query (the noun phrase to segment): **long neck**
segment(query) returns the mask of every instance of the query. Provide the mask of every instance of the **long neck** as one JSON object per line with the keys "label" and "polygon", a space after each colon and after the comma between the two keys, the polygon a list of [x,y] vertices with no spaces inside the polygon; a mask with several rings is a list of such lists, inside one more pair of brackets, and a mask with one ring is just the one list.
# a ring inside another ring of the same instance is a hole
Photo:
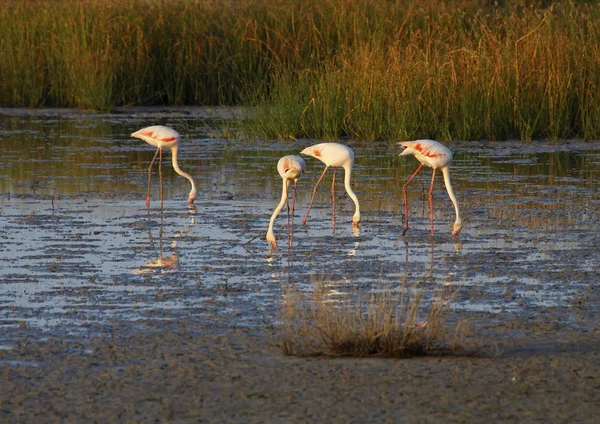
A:
{"label": "long neck", "polygon": [[274,222],[287,200],[288,198],[287,185],[288,187],[289,180],[283,179],[282,194],[280,202],[274,211],[271,217],[269,226],[267,234],[273,236],[273,228]]}
{"label": "long neck", "polygon": [[344,166],[345,172],[345,176],[344,180],[345,188],[349,196],[355,204],[355,212],[353,216],[353,223],[358,223],[360,220],[360,208],[358,199],[351,187],[351,181],[352,163],[348,166]]}
{"label": "long neck", "polygon": [[189,180],[191,186],[190,197],[193,193],[195,197],[196,191],[196,187],[193,178],[188,174],[183,171],[179,168],[177,159],[178,151],[178,146],[176,145],[171,148],[172,154],[172,165],[175,171],[180,175],[184,177]]}
{"label": "long neck", "polygon": [[462,223],[460,216],[460,212],[456,198],[453,192],[453,189],[451,184],[449,168],[448,166],[441,168],[442,173],[444,178],[444,182],[449,196],[454,206],[456,214],[456,223]]}

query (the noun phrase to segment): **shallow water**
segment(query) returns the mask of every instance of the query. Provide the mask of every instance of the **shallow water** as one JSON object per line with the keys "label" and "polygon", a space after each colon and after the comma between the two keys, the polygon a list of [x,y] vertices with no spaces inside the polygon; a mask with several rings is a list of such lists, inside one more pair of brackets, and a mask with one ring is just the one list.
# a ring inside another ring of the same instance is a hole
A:
{"label": "shallow water", "polygon": [[[356,151],[352,185],[361,202],[362,221],[358,231],[351,226],[353,204],[343,191],[343,171],[338,172],[336,191],[337,225],[333,233],[331,219],[331,171],[324,180],[306,226],[300,225],[314,185],[324,166],[314,158],[306,158],[308,169],[298,182],[293,249],[288,252],[285,209],[276,222],[275,231],[280,247],[272,252],[264,237],[272,211],[281,197],[281,180],[276,171],[278,157],[297,153],[315,140],[243,142],[217,139],[205,123],[210,117],[225,118],[219,110],[175,109],[167,112],[154,109],[125,110],[110,115],[63,110],[4,110],[0,110],[0,140],[3,152],[0,168],[0,305],[0,343],[10,337],[11,330],[41,330],[53,335],[79,334],[146,319],[184,319],[191,314],[210,320],[224,320],[232,326],[272,325],[277,319],[283,289],[291,288],[306,291],[327,287],[333,299],[344,297],[352,289],[372,291],[417,287],[434,297],[440,289],[456,291],[452,309],[487,314],[496,319],[532,316],[550,311],[568,325],[587,326],[597,313],[599,276],[600,143],[579,141],[557,142],[454,142],[449,145],[454,154],[452,179],[465,224],[459,237],[450,237],[454,212],[439,175],[435,180],[435,236],[429,236],[429,209],[427,195],[431,174],[426,168],[410,187],[411,229],[402,237],[402,185],[417,167],[415,158],[398,158],[399,149],[391,143],[346,143]],[[158,177],[153,178],[151,210],[145,208],[147,168],[155,152],[152,147],[128,135],[139,128],[157,123],[173,126],[185,136],[180,149],[180,167],[195,177],[199,189],[194,211],[186,206],[189,183],[174,172],[167,152],[164,165],[164,209],[158,203]]]}

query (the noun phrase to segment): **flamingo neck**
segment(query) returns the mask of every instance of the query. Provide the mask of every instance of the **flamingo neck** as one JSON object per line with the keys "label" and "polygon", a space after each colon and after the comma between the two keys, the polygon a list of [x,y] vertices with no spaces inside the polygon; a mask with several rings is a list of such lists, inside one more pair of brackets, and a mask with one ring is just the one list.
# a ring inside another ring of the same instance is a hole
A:
{"label": "flamingo neck", "polygon": [[355,205],[355,212],[353,216],[353,223],[355,224],[359,222],[361,217],[360,214],[360,208],[358,199],[351,187],[351,182],[352,162],[349,166],[344,166],[345,174],[344,182],[345,188],[349,196],[353,201]]}
{"label": "flamingo neck", "polygon": [[453,235],[458,234],[462,227],[462,222],[458,205],[457,200],[454,194],[453,189],[451,184],[449,166],[444,167],[440,168],[442,172],[444,178],[444,182],[449,196],[454,206],[456,214],[456,219],[454,225]]}
{"label": "flamingo neck", "polygon": [[178,153],[178,145],[174,145],[171,149],[172,153],[172,165],[175,171],[180,175],[186,178],[190,182],[191,186],[191,190],[189,194],[189,198],[193,201],[196,197],[196,187],[195,183],[193,179],[190,175],[183,171],[179,168],[177,159]]}
{"label": "flamingo neck", "polygon": [[271,217],[269,226],[267,234],[267,241],[275,241],[273,230],[274,221],[280,212],[286,202],[288,197],[288,193],[287,189],[290,180],[284,179],[283,180],[282,194],[280,202],[274,211]]}

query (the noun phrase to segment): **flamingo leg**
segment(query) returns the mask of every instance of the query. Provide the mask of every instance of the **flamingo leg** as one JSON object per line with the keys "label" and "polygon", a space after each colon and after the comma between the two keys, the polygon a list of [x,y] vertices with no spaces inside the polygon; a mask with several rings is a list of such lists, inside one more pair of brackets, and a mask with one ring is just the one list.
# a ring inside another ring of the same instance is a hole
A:
{"label": "flamingo leg", "polygon": [[404,185],[403,187],[403,191],[405,206],[405,224],[402,235],[403,235],[407,232],[408,228],[409,212],[408,210],[407,191],[408,186],[414,178],[419,172],[423,166],[422,162],[419,167],[417,169]]}
{"label": "flamingo leg", "polygon": [[294,220],[295,206],[295,202],[297,183],[297,179],[295,179],[294,182],[294,189],[292,197],[291,221],[291,228],[288,248],[291,249],[293,240],[293,234]]}
{"label": "flamingo leg", "polygon": [[[286,200],[287,221],[288,227],[288,249],[291,248],[291,237],[290,222],[291,224],[290,217],[290,212],[289,197],[287,197]],[[289,192],[289,188],[290,180],[286,180],[286,192],[290,193]]]}
{"label": "flamingo leg", "polygon": [[157,149],[149,167],[148,168],[148,191],[146,199],[146,208],[149,209],[150,205],[150,200],[151,180],[151,175],[153,164],[159,152],[160,148],[157,148]]}
{"label": "flamingo leg", "polygon": [[303,225],[305,225],[310,211],[312,205],[314,200],[315,196],[319,183],[320,183],[329,167],[330,166],[326,166],[322,174],[319,179],[315,185],[309,206],[306,214],[303,220]]}
{"label": "flamingo leg", "polygon": [[434,227],[433,206],[433,193],[434,181],[436,172],[436,168],[433,168],[433,170],[430,188],[429,193],[430,213],[431,233],[430,233],[433,237],[434,233]]}
{"label": "flamingo leg", "polygon": [[160,148],[159,163],[159,168],[160,188],[160,202],[161,210],[163,207],[163,184],[162,165],[162,148]]}
{"label": "flamingo leg", "polygon": [[295,207],[295,202],[297,183],[297,179],[295,179],[294,182],[294,190],[292,202],[292,226],[293,224],[294,215]]}
{"label": "flamingo leg", "polygon": [[333,167],[332,188],[331,186],[332,196],[332,228],[335,233],[335,194],[334,190],[335,186],[335,179],[337,167]]}

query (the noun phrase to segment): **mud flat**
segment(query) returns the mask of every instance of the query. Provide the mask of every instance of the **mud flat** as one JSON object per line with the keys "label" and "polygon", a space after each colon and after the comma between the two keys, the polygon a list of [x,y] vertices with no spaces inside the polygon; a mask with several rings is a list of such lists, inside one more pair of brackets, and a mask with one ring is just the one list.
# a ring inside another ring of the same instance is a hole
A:
{"label": "mud flat", "polygon": [[376,358],[295,358],[282,355],[272,328],[232,328],[226,325],[208,325],[192,318],[175,321],[147,321],[133,329],[124,323],[112,326],[109,336],[70,339],[19,337],[12,348],[0,351],[2,377],[0,419],[5,422],[304,422],[316,420],[326,422],[595,422],[600,410],[600,340],[598,327],[577,331],[558,323],[551,313],[533,320],[518,319],[492,323],[486,315],[474,319],[477,333],[485,336],[467,341],[482,348],[476,356],[429,357],[395,360]]}

